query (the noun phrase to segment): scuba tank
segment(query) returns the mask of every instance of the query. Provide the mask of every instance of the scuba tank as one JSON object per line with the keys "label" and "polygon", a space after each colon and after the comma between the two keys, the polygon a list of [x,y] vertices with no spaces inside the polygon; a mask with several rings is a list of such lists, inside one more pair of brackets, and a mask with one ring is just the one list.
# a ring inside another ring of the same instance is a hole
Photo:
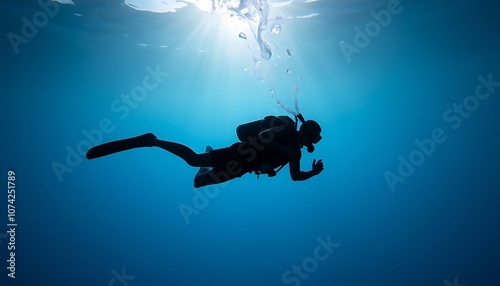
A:
{"label": "scuba tank", "polygon": [[237,135],[240,141],[244,142],[248,142],[252,138],[258,138],[259,133],[267,129],[280,126],[284,126],[286,128],[292,128],[296,131],[296,123],[290,117],[286,116],[267,116],[263,119],[239,125],[236,130]]}
{"label": "scuba tank", "polygon": [[247,141],[252,137],[257,137],[260,132],[261,132],[262,128],[262,121],[264,120],[258,120],[256,121],[255,121],[239,125],[236,130],[237,135],[239,140],[243,142]]}

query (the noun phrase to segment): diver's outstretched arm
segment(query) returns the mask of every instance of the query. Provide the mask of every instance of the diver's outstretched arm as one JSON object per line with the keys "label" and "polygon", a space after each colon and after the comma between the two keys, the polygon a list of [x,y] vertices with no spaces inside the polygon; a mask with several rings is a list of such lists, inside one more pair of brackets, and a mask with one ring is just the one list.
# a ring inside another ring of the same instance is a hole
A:
{"label": "diver's outstretched arm", "polygon": [[313,162],[313,167],[311,171],[307,171],[307,172],[300,171],[300,162],[291,162],[289,163],[290,175],[293,181],[301,181],[306,180],[314,176],[319,174],[323,169],[323,164],[321,159],[317,163],[315,159]]}

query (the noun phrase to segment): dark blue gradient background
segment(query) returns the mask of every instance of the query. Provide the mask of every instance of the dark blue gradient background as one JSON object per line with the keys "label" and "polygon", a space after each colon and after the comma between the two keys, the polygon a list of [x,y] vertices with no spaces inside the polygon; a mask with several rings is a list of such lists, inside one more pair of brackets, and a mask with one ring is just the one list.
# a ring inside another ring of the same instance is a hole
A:
{"label": "dark blue gradient background", "polygon": [[[456,130],[442,118],[445,111],[474,93],[480,75],[500,81],[500,40],[497,1],[402,1],[403,11],[348,63],[338,45],[341,40],[353,44],[355,26],[362,27],[371,20],[370,11],[385,8],[387,1],[321,1],[297,5],[292,16],[318,12],[317,18],[288,20],[275,43],[280,51],[289,46],[294,52],[290,62],[301,76],[300,108],[306,118],[314,118],[323,125],[323,137],[314,154],[303,154],[302,169],[309,170],[312,160],[322,158],[326,167],[321,175],[305,182],[291,182],[287,167],[273,179],[248,175],[220,187],[206,189],[214,194],[187,225],[178,207],[183,204],[193,207],[194,192],[191,181],[196,171],[174,156],[159,149],[139,149],[92,161],[83,160],[59,181],[52,167],[53,161],[64,164],[68,146],[73,149],[86,138],[81,131],[96,129],[104,117],[112,121],[114,131],[104,135],[103,142],[154,132],[159,138],[185,143],[200,153],[208,143],[218,149],[236,141],[236,125],[281,111],[270,97],[269,88],[280,85],[279,79],[272,85],[258,81],[221,47],[221,37],[201,32],[211,16],[190,6],[168,15],[134,11],[118,1],[75,1],[77,5],[61,5],[58,14],[15,54],[7,37],[8,32],[20,33],[23,17],[29,18],[40,9],[35,1],[6,1],[0,14],[2,18],[0,108],[1,136],[0,181],[6,183],[8,169],[16,172],[17,191],[16,280],[6,278],[7,238],[0,236],[0,265],[1,285],[126,285],[114,280],[114,270],[136,277],[127,285],[299,285],[282,283],[282,274],[314,253],[318,237],[341,244],[301,285],[388,285],[454,285],[455,276],[459,286],[500,285],[500,224],[499,205],[500,87]],[[406,158],[417,148],[413,140],[430,138],[435,127],[444,129],[447,139],[392,193],[383,174],[387,171],[397,173],[400,155]],[[123,118],[111,109],[112,102],[138,85],[147,73],[146,66],[157,67],[170,74]],[[0,235],[6,232],[7,194],[3,190],[0,199]],[[291,93],[282,83],[280,97],[289,100]],[[251,57],[246,48],[240,54]]]}

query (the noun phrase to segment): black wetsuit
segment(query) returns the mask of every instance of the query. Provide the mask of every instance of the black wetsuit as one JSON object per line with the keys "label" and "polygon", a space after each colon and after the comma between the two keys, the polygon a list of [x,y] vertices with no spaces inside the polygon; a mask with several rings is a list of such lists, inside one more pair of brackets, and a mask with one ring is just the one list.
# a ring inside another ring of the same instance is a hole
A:
{"label": "black wetsuit", "polygon": [[296,151],[292,154],[285,154],[279,150],[272,148],[269,144],[265,144],[256,139],[256,142],[239,142],[235,143],[229,147],[210,151],[213,169],[218,175],[220,171],[224,172],[232,178],[239,177],[249,172],[265,173],[290,162],[300,162],[301,154],[300,146],[295,144],[298,133],[295,129],[288,129],[276,139],[279,144],[287,146],[293,146]]}

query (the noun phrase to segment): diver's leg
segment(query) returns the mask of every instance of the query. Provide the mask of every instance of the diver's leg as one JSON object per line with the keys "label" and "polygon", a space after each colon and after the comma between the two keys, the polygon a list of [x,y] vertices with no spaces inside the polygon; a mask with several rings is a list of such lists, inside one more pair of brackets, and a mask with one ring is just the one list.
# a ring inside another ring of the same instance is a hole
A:
{"label": "diver's leg", "polygon": [[195,176],[194,181],[194,186],[195,188],[199,188],[205,186],[223,183],[232,179],[236,178],[236,176],[232,176],[227,173],[228,172],[221,171],[217,171],[217,169],[211,169],[211,170],[202,174]]}
{"label": "diver's leg", "polygon": [[[200,168],[195,176],[195,177],[203,174],[206,173],[211,170],[211,167],[200,167]],[[210,146],[206,146],[206,150],[205,153],[209,153],[209,152],[214,149]]]}
{"label": "diver's leg", "polygon": [[161,148],[181,158],[187,162],[190,166],[199,167],[209,167],[212,165],[212,161],[210,153],[197,154],[193,150],[186,146],[178,143],[156,139],[153,141],[153,145]]}
{"label": "diver's leg", "polygon": [[156,137],[153,133],[148,133],[140,136],[135,137],[106,143],[93,147],[89,149],[86,155],[87,159],[92,159],[132,149],[142,147],[151,147]]}

